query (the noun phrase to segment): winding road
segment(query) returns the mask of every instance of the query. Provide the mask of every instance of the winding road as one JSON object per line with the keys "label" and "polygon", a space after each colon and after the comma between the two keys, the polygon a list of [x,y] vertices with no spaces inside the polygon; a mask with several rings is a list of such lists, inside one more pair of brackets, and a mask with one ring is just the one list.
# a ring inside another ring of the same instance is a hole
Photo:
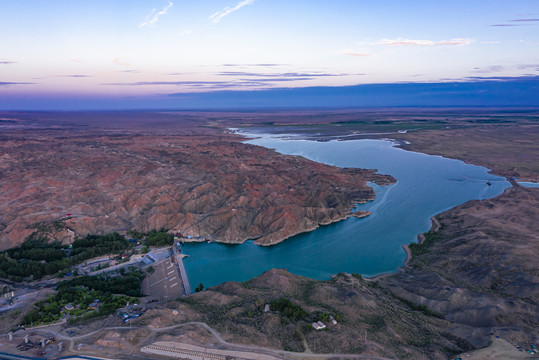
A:
{"label": "winding road", "polygon": [[350,359],[395,360],[377,356],[349,354],[339,354],[335,353],[327,354],[318,354],[307,352],[302,353],[266,348],[253,345],[243,345],[231,343],[224,340],[218,332],[203,322],[187,322],[181,324],[159,328],[151,328],[144,326],[129,326],[107,327],[86,334],[75,336],[68,336],[52,330],[38,330],[37,333],[45,332],[53,335],[58,339],[70,342],[69,351],[73,353],[78,352],[74,348],[76,342],[86,338],[91,337],[103,331],[114,330],[126,331],[141,329],[148,330],[152,333],[166,332],[181,327],[193,325],[200,326],[212,334],[219,344],[225,347],[229,350],[248,352],[253,352],[268,355],[285,360],[296,359],[322,359],[335,358]]}

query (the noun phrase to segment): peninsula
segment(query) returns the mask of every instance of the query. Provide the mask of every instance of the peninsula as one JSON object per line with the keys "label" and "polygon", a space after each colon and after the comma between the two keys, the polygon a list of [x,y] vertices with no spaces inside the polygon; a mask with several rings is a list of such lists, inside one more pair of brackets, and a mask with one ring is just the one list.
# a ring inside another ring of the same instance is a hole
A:
{"label": "peninsula", "polygon": [[375,195],[367,182],[385,185],[395,181],[391,176],[380,174],[373,170],[339,168],[318,163],[299,157],[285,156],[268,149],[242,143],[243,138],[216,127],[206,117],[199,118],[181,113],[154,113],[138,112],[75,113],[2,113],[1,118],[9,119],[1,133],[0,151],[2,178],[0,186],[0,250],[21,244],[27,237],[36,232],[55,240],[67,243],[87,234],[102,234],[133,229],[145,232],[155,229],[165,229],[186,235],[193,241],[209,240],[226,243],[240,243],[253,238],[260,245],[276,244],[291,236],[350,217],[354,204],[373,200]]}

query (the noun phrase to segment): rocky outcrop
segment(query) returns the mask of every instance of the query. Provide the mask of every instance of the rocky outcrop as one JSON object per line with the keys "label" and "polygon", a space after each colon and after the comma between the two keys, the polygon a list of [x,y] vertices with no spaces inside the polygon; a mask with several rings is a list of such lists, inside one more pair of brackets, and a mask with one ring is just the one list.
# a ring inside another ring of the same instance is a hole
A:
{"label": "rocky outcrop", "polygon": [[251,238],[261,245],[275,244],[293,235],[349,217],[355,203],[373,200],[375,195],[366,182],[390,184],[395,179],[372,170],[340,168],[321,164],[296,156],[285,156],[268,149],[239,142],[242,138],[213,131],[209,134],[191,125],[186,126],[190,132],[169,135],[152,134],[144,128],[134,135],[122,133],[109,134],[103,129],[65,129],[63,125],[47,131],[21,128],[4,132],[0,147],[1,180],[0,185],[0,248],[4,249],[20,243],[42,224],[61,221],[63,228],[47,232],[52,239],[65,239],[67,229],[80,236],[136,229],[142,231],[165,228],[196,237],[203,237],[226,243],[241,243]]}

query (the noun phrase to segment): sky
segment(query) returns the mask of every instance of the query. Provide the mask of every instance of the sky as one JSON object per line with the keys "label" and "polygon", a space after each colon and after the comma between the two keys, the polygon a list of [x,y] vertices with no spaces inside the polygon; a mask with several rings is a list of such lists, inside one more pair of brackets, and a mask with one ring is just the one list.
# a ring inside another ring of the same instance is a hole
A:
{"label": "sky", "polygon": [[176,108],[303,106],[350,106],[493,105],[539,105],[539,1],[534,0],[179,0],[0,0],[0,109],[67,109]]}

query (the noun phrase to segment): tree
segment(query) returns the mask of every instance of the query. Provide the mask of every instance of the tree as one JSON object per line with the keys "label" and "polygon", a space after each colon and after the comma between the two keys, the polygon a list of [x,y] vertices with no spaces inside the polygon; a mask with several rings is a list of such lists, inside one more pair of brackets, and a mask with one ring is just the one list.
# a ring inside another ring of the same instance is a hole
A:
{"label": "tree", "polygon": [[200,292],[204,290],[204,286],[201,282],[195,289],[196,292]]}

